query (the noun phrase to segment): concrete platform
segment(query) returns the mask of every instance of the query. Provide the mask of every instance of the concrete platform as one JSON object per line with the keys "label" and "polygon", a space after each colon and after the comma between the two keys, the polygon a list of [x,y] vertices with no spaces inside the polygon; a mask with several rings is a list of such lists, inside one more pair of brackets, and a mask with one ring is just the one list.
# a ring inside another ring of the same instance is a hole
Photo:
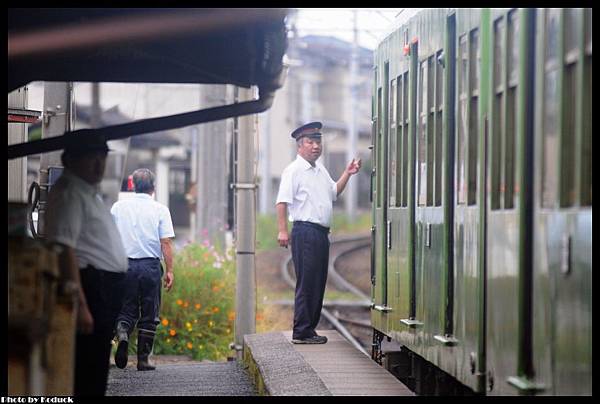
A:
{"label": "concrete platform", "polygon": [[415,394],[386,370],[375,363],[367,356],[356,349],[336,331],[328,330],[317,332],[328,337],[328,343],[318,345],[296,345],[291,343],[291,331],[247,335],[244,339],[244,361],[260,395],[388,395],[411,396]]}

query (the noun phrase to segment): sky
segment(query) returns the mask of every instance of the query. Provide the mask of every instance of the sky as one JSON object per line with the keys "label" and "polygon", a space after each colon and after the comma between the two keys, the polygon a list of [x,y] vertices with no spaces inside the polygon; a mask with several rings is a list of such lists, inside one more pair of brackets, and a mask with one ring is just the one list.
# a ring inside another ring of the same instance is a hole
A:
{"label": "sky", "polygon": [[353,40],[353,10],[357,10],[357,24],[359,31],[358,39],[359,45],[372,50],[376,48],[378,42],[385,34],[389,33],[392,23],[397,15],[405,9],[399,8],[381,8],[377,9],[367,8],[299,8],[296,20],[296,25],[299,36],[312,35],[319,35],[334,36],[350,42]]}

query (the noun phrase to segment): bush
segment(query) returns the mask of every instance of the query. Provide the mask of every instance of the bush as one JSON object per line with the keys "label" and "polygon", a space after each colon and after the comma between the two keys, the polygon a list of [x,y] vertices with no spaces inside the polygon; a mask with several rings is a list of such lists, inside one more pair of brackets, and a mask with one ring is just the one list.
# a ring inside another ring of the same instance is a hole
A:
{"label": "bush", "polygon": [[235,301],[235,261],[233,252],[221,253],[206,241],[202,244],[189,244],[174,256],[174,284],[170,293],[163,290],[160,317],[161,322],[158,326],[153,353],[158,354],[187,355],[197,360],[224,360],[231,352],[229,345],[234,339]]}

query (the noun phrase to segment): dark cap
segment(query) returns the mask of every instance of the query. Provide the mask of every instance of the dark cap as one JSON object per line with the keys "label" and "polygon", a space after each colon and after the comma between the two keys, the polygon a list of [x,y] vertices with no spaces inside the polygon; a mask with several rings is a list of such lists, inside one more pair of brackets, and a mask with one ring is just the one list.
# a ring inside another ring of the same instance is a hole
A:
{"label": "dark cap", "polygon": [[311,122],[300,127],[293,131],[291,135],[294,139],[298,140],[303,137],[307,136],[311,138],[321,138],[320,130],[322,127],[322,122]]}
{"label": "dark cap", "polygon": [[77,136],[74,136],[68,140],[66,145],[63,151],[68,154],[81,154],[98,151],[108,152],[113,150],[108,147],[105,137],[91,134],[85,135],[83,133]]}

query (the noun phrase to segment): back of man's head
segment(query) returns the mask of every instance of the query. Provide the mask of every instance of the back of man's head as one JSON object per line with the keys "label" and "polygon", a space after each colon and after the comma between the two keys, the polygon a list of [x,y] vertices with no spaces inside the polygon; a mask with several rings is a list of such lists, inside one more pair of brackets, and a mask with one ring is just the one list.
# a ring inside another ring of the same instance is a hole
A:
{"label": "back of man's head", "polygon": [[153,194],[155,187],[155,176],[150,169],[143,168],[133,171],[132,177],[135,193],[142,193]]}

